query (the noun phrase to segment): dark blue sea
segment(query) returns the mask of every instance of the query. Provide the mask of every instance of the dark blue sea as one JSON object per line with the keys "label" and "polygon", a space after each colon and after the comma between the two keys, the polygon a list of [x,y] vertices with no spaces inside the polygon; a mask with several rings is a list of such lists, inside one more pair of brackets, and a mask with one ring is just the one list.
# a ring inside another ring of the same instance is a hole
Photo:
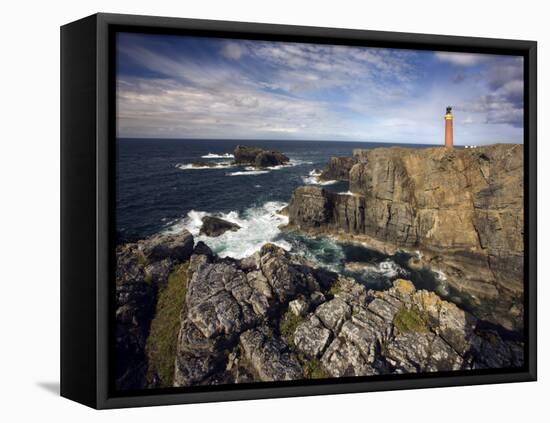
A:
{"label": "dark blue sea", "polygon": [[[293,253],[302,255],[322,266],[355,277],[374,289],[385,289],[396,277],[408,277],[419,287],[435,290],[444,297],[452,296],[442,276],[433,274],[412,274],[405,264],[409,257],[400,255],[388,257],[356,245],[342,244],[329,239],[305,237],[298,234],[282,232],[279,227],[287,223],[289,218],[276,213],[287,204],[294,189],[305,184],[320,184],[316,176],[333,156],[352,156],[352,149],[385,147],[389,144],[374,143],[313,141],[218,140],[138,139],[117,139],[116,194],[116,223],[119,242],[144,238],[160,232],[177,232],[184,228],[192,232],[196,240],[203,240],[220,256],[241,258],[258,251],[265,242],[274,242]],[[260,170],[232,165],[232,153],[237,144],[250,145],[282,152],[290,158],[290,165]],[[200,236],[201,218],[208,214],[215,215],[238,224],[242,228],[235,232],[229,231],[216,238]],[[342,192],[348,192],[348,184],[343,182],[322,183],[326,189]],[[198,161],[215,162],[217,167],[193,168],[191,164]],[[345,265],[351,262],[367,265],[358,270]],[[402,144],[406,147],[421,148],[427,146]],[[462,298],[454,297],[455,302],[461,302]]]}

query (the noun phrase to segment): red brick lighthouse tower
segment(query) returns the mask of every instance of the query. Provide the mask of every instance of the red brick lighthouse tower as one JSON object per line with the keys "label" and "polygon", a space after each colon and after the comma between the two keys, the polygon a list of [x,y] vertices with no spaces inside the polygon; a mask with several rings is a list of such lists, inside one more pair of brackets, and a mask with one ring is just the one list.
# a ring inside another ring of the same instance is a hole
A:
{"label": "red brick lighthouse tower", "polygon": [[453,116],[451,110],[452,110],[451,106],[446,107],[445,122],[445,147],[449,148],[453,148]]}

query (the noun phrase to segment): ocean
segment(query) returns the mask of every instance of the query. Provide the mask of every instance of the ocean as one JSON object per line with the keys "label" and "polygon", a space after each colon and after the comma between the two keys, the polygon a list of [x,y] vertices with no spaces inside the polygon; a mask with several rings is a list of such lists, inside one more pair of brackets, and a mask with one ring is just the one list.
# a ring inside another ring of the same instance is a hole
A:
{"label": "ocean", "polygon": [[[241,258],[252,254],[267,242],[272,242],[295,254],[304,256],[320,266],[354,277],[374,289],[386,289],[396,277],[410,278],[418,288],[430,289],[459,303],[465,300],[446,285],[444,276],[429,272],[419,273],[407,268],[406,263],[410,256],[399,254],[391,257],[376,253],[365,247],[337,242],[326,238],[315,238],[281,231],[279,227],[289,222],[288,218],[277,213],[289,200],[294,189],[305,184],[320,184],[316,176],[333,156],[351,156],[354,148],[388,147],[382,143],[310,141],[134,139],[117,139],[116,165],[116,221],[118,241],[122,242],[140,239],[159,233],[181,231],[184,227],[194,234],[196,240],[202,240],[221,257]],[[262,170],[232,165],[232,152],[239,143],[282,152],[290,158],[290,164]],[[237,232],[229,231],[216,238],[200,236],[201,218],[209,214],[218,216],[242,226]],[[347,182],[330,181],[322,183],[326,189],[338,192],[348,192]],[[199,161],[216,163],[216,167],[191,167],[192,163]],[[400,146],[414,148],[429,147],[425,145],[404,144]],[[351,262],[363,265],[353,268],[345,265]]]}

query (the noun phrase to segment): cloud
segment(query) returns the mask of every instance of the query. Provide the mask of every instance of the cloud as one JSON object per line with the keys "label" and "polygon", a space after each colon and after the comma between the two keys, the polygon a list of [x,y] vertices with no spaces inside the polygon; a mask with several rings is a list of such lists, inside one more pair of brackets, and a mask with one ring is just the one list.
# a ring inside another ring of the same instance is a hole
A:
{"label": "cloud", "polygon": [[[481,127],[498,125],[519,128],[522,122],[523,104],[522,65],[499,56],[490,56],[478,62],[479,67],[466,69],[464,64],[473,60],[461,56],[459,69],[448,69],[449,53],[294,43],[214,39],[194,37],[153,38],[149,36],[129,36],[117,45],[119,61],[131,66],[132,72],[118,72],[117,77],[117,135],[128,137],[221,138],[281,138],[421,142],[438,143],[441,137],[442,114],[447,103],[455,105],[469,128],[467,144],[493,141]],[[506,140],[521,141],[515,132],[504,129],[501,134],[510,134]]]}
{"label": "cloud", "polygon": [[239,60],[245,53],[245,51],[242,45],[234,42],[228,42],[228,43],[224,45],[222,52],[223,56],[229,59],[234,60]]}
{"label": "cloud", "polygon": [[483,73],[483,81],[486,81],[487,87],[484,93],[475,97],[472,101],[459,105],[458,109],[469,113],[473,112],[482,118],[479,120],[489,124],[506,124],[518,128],[523,127],[524,103],[523,62],[521,58],[508,57],[502,56],[488,66]]}
{"label": "cloud", "polygon": [[465,66],[463,67],[474,66],[480,64],[488,59],[487,55],[482,54],[468,53],[442,52],[436,52],[435,55],[438,60],[458,66]]}

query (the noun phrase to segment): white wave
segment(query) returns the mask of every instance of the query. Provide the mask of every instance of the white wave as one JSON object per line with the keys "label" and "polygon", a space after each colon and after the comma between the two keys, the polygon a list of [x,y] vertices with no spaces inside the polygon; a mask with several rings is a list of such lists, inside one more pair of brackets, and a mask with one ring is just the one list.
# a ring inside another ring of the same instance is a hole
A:
{"label": "white wave", "polygon": [[437,285],[435,289],[436,293],[437,293],[441,296],[447,296],[451,293],[450,292],[447,280],[445,273],[437,269],[435,269],[431,270],[435,273],[435,276],[437,281]]}
{"label": "white wave", "polygon": [[397,264],[393,260],[388,259],[378,264],[379,273],[389,278],[393,278],[399,276],[399,275],[404,276],[407,272],[403,269]]}
{"label": "white wave", "polygon": [[187,164],[178,163],[175,167],[181,170],[193,170],[214,169],[222,169],[235,167],[235,165],[230,162],[218,162],[220,163],[216,163],[211,166],[198,166],[191,164],[193,163]]}
{"label": "white wave", "polygon": [[387,259],[383,261],[378,263],[369,263],[353,262],[347,263],[346,268],[351,271],[356,272],[360,272],[366,274],[376,275],[380,275],[391,279],[399,276],[406,277],[408,274],[406,270],[401,267],[396,263],[390,259]]}
{"label": "white wave", "polygon": [[282,231],[278,227],[288,223],[288,217],[277,214],[276,212],[288,204],[281,202],[267,202],[263,206],[250,208],[240,214],[234,211],[227,213],[219,213],[215,215],[240,226],[238,231],[228,231],[217,237],[210,237],[199,235],[203,217],[209,214],[203,211],[190,211],[185,218],[168,228],[166,232],[172,233],[187,229],[194,235],[196,242],[202,240],[216,253],[221,257],[231,257],[239,259],[255,253],[267,242],[271,242],[287,250],[292,248],[286,241],[274,241]]}
{"label": "white wave", "polygon": [[331,185],[336,183],[339,181],[333,180],[325,181],[321,181],[319,178],[322,172],[322,171],[315,169],[311,171],[310,171],[308,175],[309,176],[303,176],[302,179],[303,180],[305,184],[312,185],[322,185],[320,186]]}
{"label": "white wave", "polygon": [[338,195],[344,195],[355,196],[356,194],[348,190],[348,191],[343,192],[339,192]]}
{"label": "white wave", "polygon": [[246,170],[244,171],[239,171],[226,173],[226,176],[248,176],[266,174],[270,172],[271,171],[265,170]]}
{"label": "white wave", "polygon": [[210,159],[219,159],[230,158],[234,158],[234,155],[230,153],[217,154],[213,153],[208,153],[208,154],[201,156],[201,158]]}

